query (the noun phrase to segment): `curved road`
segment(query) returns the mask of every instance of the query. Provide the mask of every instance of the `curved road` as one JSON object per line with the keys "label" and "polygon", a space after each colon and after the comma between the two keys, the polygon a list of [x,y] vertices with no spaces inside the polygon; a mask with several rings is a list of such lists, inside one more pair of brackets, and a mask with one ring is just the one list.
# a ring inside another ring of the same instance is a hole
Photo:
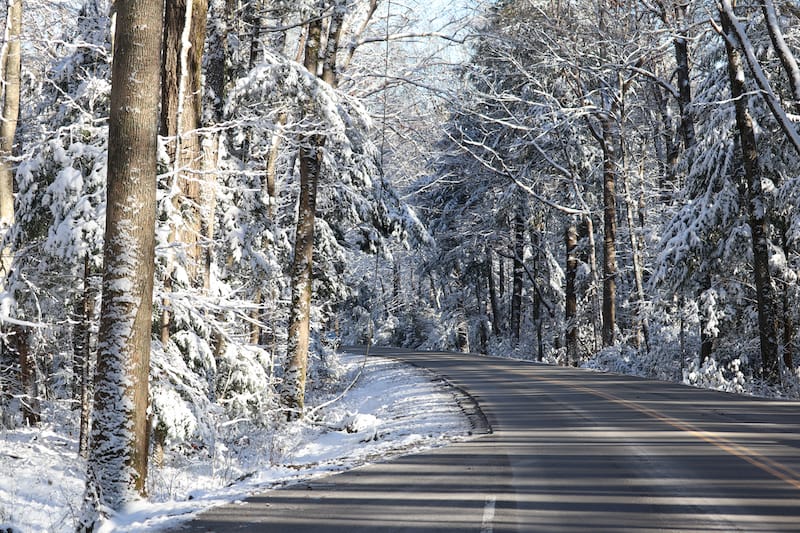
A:
{"label": "curved road", "polygon": [[685,531],[800,531],[800,403],[749,398],[639,379],[474,355],[373,349],[373,353],[393,357],[436,372],[477,400],[492,430],[469,441],[254,496],[244,504],[216,507],[176,532],[341,532],[368,531],[442,532]]}

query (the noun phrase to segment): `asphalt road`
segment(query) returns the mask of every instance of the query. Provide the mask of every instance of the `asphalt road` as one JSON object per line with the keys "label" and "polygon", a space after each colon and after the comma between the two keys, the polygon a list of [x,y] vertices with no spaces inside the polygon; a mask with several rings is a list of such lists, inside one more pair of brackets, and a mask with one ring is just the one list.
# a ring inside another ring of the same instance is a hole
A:
{"label": "asphalt road", "polygon": [[176,532],[346,532],[369,531],[440,532],[685,531],[800,531],[800,403],[756,399],[632,378],[502,359],[447,353],[423,353],[373,348],[373,353],[393,357],[432,370],[475,398],[492,430],[465,442],[254,496],[242,503],[215,508]]}

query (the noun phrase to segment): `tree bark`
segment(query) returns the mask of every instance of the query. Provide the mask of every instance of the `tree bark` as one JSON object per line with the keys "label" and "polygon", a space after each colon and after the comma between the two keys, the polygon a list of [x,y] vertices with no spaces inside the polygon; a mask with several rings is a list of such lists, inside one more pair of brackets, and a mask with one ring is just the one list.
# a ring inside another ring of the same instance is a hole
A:
{"label": "tree bark", "polygon": [[80,411],[79,436],[79,457],[88,458],[89,448],[90,427],[92,407],[91,403],[92,379],[91,373],[92,363],[91,327],[94,320],[94,296],[91,284],[91,267],[88,253],[84,259],[84,266],[83,293],[79,308],[81,312],[77,320],[77,325],[74,330],[74,334],[77,338],[75,344],[75,373],[77,385],[77,395]]}
{"label": "tree bark", "polygon": [[[20,45],[22,21],[22,0],[9,0],[7,9],[6,36],[2,51],[3,85],[3,97],[2,120],[0,124],[0,232],[5,233],[14,222],[14,174],[11,160],[19,115],[20,97],[21,46]],[[3,248],[0,259],[1,277],[8,275],[11,262],[10,249]]]}
{"label": "tree bark", "polygon": [[[202,110],[202,56],[206,33],[207,0],[167,0],[164,15],[163,35],[160,134],[166,138],[166,150],[172,163],[173,177],[178,190],[172,202],[183,217],[180,226],[171,228],[168,241],[181,243],[185,252],[185,266],[189,278],[195,286],[206,286],[210,281],[206,266],[210,267],[210,258],[203,255],[202,235],[209,232],[214,225],[203,224],[209,219],[202,214],[204,204],[208,202],[208,187],[203,182],[205,162],[210,156],[203,153],[201,136],[196,131],[201,124]],[[169,341],[172,327],[169,298],[165,298],[162,304],[161,329],[161,341],[165,346]],[[172,279],[177,258],[170,254],[164,284],[164,293],[172,292]],[[213,89],[219,89],[219,83],[224,83],[224,59],[222,79],[217,78],[221,74],[212,68],[210,81],[215,84]],[[218,106],[222,105],[220,93]]]}
{"label": "tree bark", "polygon": [[576,282],[578,266],[577,248],[578,244],[577,228],[572,220],[565,231],[566,263],[565,313],[566,334],[565,338],[567,361],[568,366],[573,364],[577,367],[578,359],[578,336],[577,313],[577,299]]}
{"label": "tree bark", "polygon": [[777,313],[774,289],[769,268],[769,212],[768,201],[763,193],[755,132],[752,119],[747,106],[745,75],[740,54],[733,44],[736,40],[733,30],[733,24],[724,9],[719,10],[728,61],[728,69],[732,97],[735,106],[737,126],[744,167],[743,188],[746,192],[746,199],[751,233],[754,273],[758,314],[758,325],[764,378],[771,383],[778,383],[780,379],[778,355],[778,340]]}
{"label": "tree bark", "polygon": [[328,38],[322,64],[322,79],[332,87],[337,87],[338,81],[337,58],[344,18],[347,9],[345,0],[337,0],[333,8],[328,34]]}
{"label": "tree bark", "polygon": [[660,86],[654,84],[651,91],[661,119],[661,127],[654,123],[654,127],[657,131],[654,135],[655,150],[659,159],[660,173],[661,179],[662,201],[669,204],[675,200],[675,190],[680,189],[676,174],[676,168],[680,154],[680,145],[674,138],[674,133],[672,125],[672,114],[667,99],[664,95]]}
{"label": "tree bark", "polygon": [[628,181],[625,176],[621,176],[623,188],[626,216],[629,232],[636,297],[635,321],[636,323],[636,341],[637,349],[640,349],[643,342],[645,348],[645,352],[649,352],[649,326],[645,306],[646,298],[644,288],[644,276],[642,262],[642,252],[639,241],[637,237],[633,211],[633,200],[630,191]]}
{"label": "tree bark", "polygon": [[776,53],[786,73],[789,83],[791,94],[793,112],[800,115],[800,69],[795,58],[785,40],[780,25],[778,18],[778,14],[772,0],[761,0],[760,2],[765,18],[769,35]]}
{"label": "tree bark", "polygon": [[676,28],[676,36],[673,40],[676,64],[676,75],[678,82],[678,103],[681,119],[681,132],[685,151],[695,146],[695,136],[694,121],[690,109],[692,100],[691,91],[688,42],[688,31],[685,26],[687,4],[679,0],[675,6]]}
{"label": "tree bark", "polygon": [[510,318],[511,326],[511,332],[514,340],[518,342],[520,340],[521,328],[523,280],[524,266],[523,267],[525,226],[523,200],[520,198],[514,212],[512,227],[513,247],[513,274],[511,308]]}
{"label": "tree bark", "polygon": [[36,366],[30,350],[30,331],[27,327],[15,325],[10,328],[10,344],[12,351],[16,354],[20,367],[20,382],[22,389],[22,413],[25,424],[29,426],[36,426],[41,421]]}
{"label": "tree bark", "polygon": [[488,331],[487,303],[484,297],[482,283],[482,274],[485,270],[482,264],[479,267],[479,273],[475,277],[475,295],[478,311],[478,315],[480,323],[477,329],[479,349],[480,353],[487,353],[487,345],[489,336]]}
{"label": "tree bark", "polygon": [[117,0],[117,28],[114,46],[110,103],[107,200],[102,306],[98,337],[98,361],[95,385],[94,407],[84,512],[77,530],[88,531],[95,530],[106,517],[145,495],[149,438],[147,425],[155,233],[158,115],[160,76],[163,0]]}
{"label": "tree bark", "polygon": [[616,182],[618,170],[618,148],[620,144],[619,131],[617,120],[617,106],[613,101],[613,95],[610,109],[602,119],[603,184],[604,224],[604,237],[603,248],[604,252],[603,271],[602,341],[604,346],[613,346],[615,339],[616,315],[616,278],[617,274],[616,253]]}
{"label": "tree bark", "polygon": [[596,243],[594,232],[594,223],[589,212],[583,217],[583,223],[580,228],[588,242],[586,258],[590,268],[591,278],[591,287],[590,292],[592,304],[592,312],[591,316],[593,336],[593,345],[595,351],[599,350],[601,345],[601,334],[599,333],[602,328],[598,321],[601,317],[601,307],[599,299],[600,278],[597,264]]}
{"label": "tree bark", "polygon": [[301,147],[300,164],[300,197],[292,271],[292,297],[288,343],[288,353],[287,366],[284,378],[283,402],[288,411],[287,417],[290,421],[299,418],[302,414],[304,403],[310,330],[310,312],[312,289],[313,246],[317,188],[322,161],[324,138],[315,136],[306,139],[307,146]]}
{"label": "tree bark", "polygon": [[501,332],[502,323],[501,308],[498,297],[497,289],[494,278],[494,267],[493,254],[490,252],[487,259],[487,263],[486,267],[489,292],[489,296],[492,315],[492,335],[499,335]]}
{"label": "tree bark", "polygon": [[[795,335],[795,325],[792,316],[793,307],[789,288],[785,287],[781,292],[782,310],[781,322],[783,327],[782,350],[783,361],[785,366],[789,369],[794,369],[793,352],[793,343]],[[780,236],[781,234],[781,247],[785,258],[789,257],[791,252],[791,246],[789,242],[788,228],[785,220],[781,218]]]}
{"label": "tree bark", "polygon": [[[676,33],[673,43],[676,65],[676,75],[678,82],[678,103],[681,120],[681,134],[686,157],[693,158],[696,141],[694,118],[690,109],[692,102],[692,97],[690,77],[688,38],[688,30],[686,26],[687,4],[679,0],[675,5]],[[700,358],[701,364],[713,356],[713,338],[707,331],[708,318],[701,312],[699,322],[701,343],[700,348]],[[707,273],[702,273],[700,280],[701,285],[698,294],[711,289],[711,276]]]}
{"label": "tree bark", "polygon": [[[300,194],[291,281],[292,298],[289,322],[287,356],[282,395],[282,402],[287,411],[287,421],[295,420],[301,418],[304,405],[308,359],[312,286],[313,246],[317,189],[321,171],[325,137],[320,135],[306,135],[301,139],[299,160],[300,176]],[[318,19],[310,22],[306,42],[304,66],[312,75],[316,75],[320,54],[322,21]]]}

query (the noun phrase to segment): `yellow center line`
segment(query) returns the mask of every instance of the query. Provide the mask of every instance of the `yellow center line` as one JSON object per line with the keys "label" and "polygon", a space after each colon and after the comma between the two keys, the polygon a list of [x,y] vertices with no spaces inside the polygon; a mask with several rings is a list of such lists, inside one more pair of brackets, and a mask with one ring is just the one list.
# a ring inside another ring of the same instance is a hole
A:
{"label": "yellow center line", "polygon": [[796,489],[800,489],[800,475],[787,466],[767,457],[748,447],[731,441],[713,433],[700,429],[685,421],[673,418],[635,402],[621,398],[612,394],[596,390],[586,386],[573,384],[554,379],[538,377],[536,379],[555,385],[566,387],[606,399],[611,402],[639,412],[669,425],[694,437],[710,444],[727,453],[743,460],[771,475],[785,482]]}

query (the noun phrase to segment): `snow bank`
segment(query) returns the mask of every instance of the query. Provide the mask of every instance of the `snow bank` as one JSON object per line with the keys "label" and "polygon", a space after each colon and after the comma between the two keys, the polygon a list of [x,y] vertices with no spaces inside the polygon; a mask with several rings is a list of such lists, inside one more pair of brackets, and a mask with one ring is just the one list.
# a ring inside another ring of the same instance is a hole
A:
{"label": "snow bank", "polygon": [[[196,450],[186,449],[168,454],[161,466],[151,465],[149,485],[150,501],[133,506],[103,529],[118,532],[146,532],[174,525],[209,507],[243,498],[254,491],[350,468],[370,462],[446,444],[469,434],[469,422],[459,409],[452,391],[431,379],[424,371],[384,359],[370,358],[359,373],[364,358],[354,355],[344,355],[343,360],[350,380],[359,376],[355,386],[342,397],[312,398],[309,405],[323,405],[301,423],[285,426],[279,431],[253,432],[234,441],[217,441],[212,449]],[[84,465],[77,455],[77,435],[68,435],[65,427],[0,431],[0,525],[25,533],[74,531],[83,493]]]}

